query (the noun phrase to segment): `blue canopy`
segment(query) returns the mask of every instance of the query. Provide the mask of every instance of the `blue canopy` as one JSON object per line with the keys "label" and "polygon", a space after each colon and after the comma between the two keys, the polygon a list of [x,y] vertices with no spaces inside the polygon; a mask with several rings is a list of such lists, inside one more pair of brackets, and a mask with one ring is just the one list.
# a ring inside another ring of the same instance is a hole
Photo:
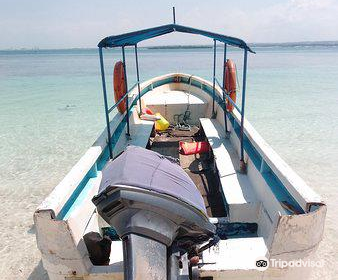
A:
{"label": "blue canopy", "polygon": [[136,44],[141,41],[164,35],[175,31],[180,32],[200,35],[211,38],[224,43],[241,48],[254,53],[250,48],[243,40],[233,37],[231,37],[190,27],[174,24],[165,25],[156,27],[123,34],[114,36],[110,36],[105,38],[99,42],[98,47],[103,48],[108,48],[124,46],[131,46]]}

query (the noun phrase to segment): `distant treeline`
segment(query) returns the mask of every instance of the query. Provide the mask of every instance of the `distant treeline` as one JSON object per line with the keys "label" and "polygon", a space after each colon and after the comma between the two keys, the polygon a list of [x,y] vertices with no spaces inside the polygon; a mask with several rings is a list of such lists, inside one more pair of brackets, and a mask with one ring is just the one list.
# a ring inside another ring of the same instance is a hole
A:
{"label": "distant treeline", "polygon": [[[296,42],[274,43],[249,43],[248,45],[252,47],[269,48],[277,47],[281,48],[306,47],[338,47],[338,41],[308,41],[304,42]],[[29,53],[46,52],[61,52],[65,51],[72,52],[88,52],[97,51],[97,48],[80,48],[58,49],[39,49],[39,47],[32,48],[13,48],[0,50],[1,53],[10,51],[17,51],[25,53],[25,52]],[[153,46],[149,46],[139,47],[139,49],[148,49],[153,50],[160,49],[158,50],[173,49],[171,50],[178,49],[210,49],[214,47],[210,44],[209,45],[171,45]],[[223,47],[223,44],[218,44],[217,47]],[[113,50],[118,51],[118,48]]]}
{"label": "distant treeline", "polygon": [[148,49],[209,49],[213,47],[210,45],[169,45],[167,46],[155,46],[145,47]]}
{"label": "distant treeline", "polygon": [[249,44],[250,46],[257,47],[301,47],[321,46],[338,46],[338,41],[305,41],[303,42],[295,42],[275,43],[253,43]]}
{"label": "distant treeline", "polygon": [[[338,41],[307,41],[305,42],[296,42],[274,43],[249,43],[250,46],[255,47],[317,47],[315,46],[327,47],[334,46],[332,47],[338,46]],[[145,47],[143,48],[150,49],[209,49],[213,47],[212,45],[170,45],[166,46],[153,46]],[[224,45],[218,44],[217,47],[220,47]]]}

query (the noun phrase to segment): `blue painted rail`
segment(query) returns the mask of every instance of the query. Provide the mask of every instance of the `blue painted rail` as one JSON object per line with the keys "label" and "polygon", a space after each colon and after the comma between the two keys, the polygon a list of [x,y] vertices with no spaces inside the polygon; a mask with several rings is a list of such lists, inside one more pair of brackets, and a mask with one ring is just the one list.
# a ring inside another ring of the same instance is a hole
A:
{"label": "blue painted rail", "polygon": [[[110,113],[125,99],[129,94],[138,84],[139,83],[135,83],[128,92],[125,93],[113,106],[108,109],[108,113]],[[129,108],[126,109],[129,110]]]}
{"label": "blue painted rail", "polygon": [[231,98],[229,92],[228,92],[222,87],[217,78],[215,78],[215,80],[218,85],[222,91],[225,95],[227,100],[237,109],[240,114],[241,112],[241,110],[237,105]]}

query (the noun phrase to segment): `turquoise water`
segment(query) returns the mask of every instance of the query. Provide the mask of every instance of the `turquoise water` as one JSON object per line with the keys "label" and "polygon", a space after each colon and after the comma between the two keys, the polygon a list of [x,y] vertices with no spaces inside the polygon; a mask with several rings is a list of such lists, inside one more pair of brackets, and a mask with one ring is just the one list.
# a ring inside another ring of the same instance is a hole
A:
{"label": "turquoise water", "polygon": [[[60,50],[56,51],[0,51],[0,229],[0,272],[3,279],[47,279],[41,267],[39,253],[36,248],[32,214],[37,206],[64,176],[99,135],[104,126],[103,102],[97,50]],[[314,272],[313,279],[335,279],[338,269],[335,265],[338,261],[337,247],[338,214],[335,210],[338,204],[338,174],[337,170],[338,156],[338,48],[312,47],[293,48],[256,48],[257,54],[249,56],[247,95],[247,117],[266,140],[329,204],[324,240],[318,251],[317,258],[324,258],[327,269]],[[212,49],[196,49],[192,50],[139,50],[140,75],[142,80],[170,72],[180,71],[212,79]],[[108,91],[112,93],[111,84],[113,63],[120,58],[121,52],[111,51],[106,53],[106,68]],[[132,51],[127,53],[129,84],[135,83],[135,66]],[[230,50],[228,55],[237,62],[239,74],[241,71],[242,53]],[[222,64],[222,49],[218,53],[217,65],[219,70]],[[217,76],[221,79],[220,69]]]}

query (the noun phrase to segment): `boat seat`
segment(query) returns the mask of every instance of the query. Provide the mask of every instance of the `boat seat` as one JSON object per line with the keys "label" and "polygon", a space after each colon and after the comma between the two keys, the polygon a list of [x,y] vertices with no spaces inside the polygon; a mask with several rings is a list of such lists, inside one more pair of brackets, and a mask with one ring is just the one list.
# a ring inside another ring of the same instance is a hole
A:
{"label": "boat seat", "polygon": [[253,188],[246,174],[242,174],[238,172],[239,168],[239,158],[230,140],[225,137],[224,127],[215,119],[203,118],[199,118],[202,127],[214,154],[214,158],[221,184],[221,190],[226,201],[226,208],[228,209],[229,221],[232,222],[256,222],[259,216],[260,204],[257,200],[253,191]]}
{"label": "boat seat", "polygon": [[137,146],[145,148],[147,145],[154,125],[154,121],[142,120],[139,117],[136,109],[134,108],[130,115],[130,136],[128,136],[124,133],[122,133],[113,151],[114,155],[116,155],[124,151],[126,146],[131,145]]}
{"label": "boat seat", "polygon": [[222,240],[218,243],[217,247],[213,247],[208,250],[205,250],[202,255],[202,262],[206,264],[200,268],[200,278],[214,277],[218,279],[243,279],[261,279],[261,274],[256,268],[256,260],[269,254],[263,237],[249,237],[247,238],[237,238]]}

